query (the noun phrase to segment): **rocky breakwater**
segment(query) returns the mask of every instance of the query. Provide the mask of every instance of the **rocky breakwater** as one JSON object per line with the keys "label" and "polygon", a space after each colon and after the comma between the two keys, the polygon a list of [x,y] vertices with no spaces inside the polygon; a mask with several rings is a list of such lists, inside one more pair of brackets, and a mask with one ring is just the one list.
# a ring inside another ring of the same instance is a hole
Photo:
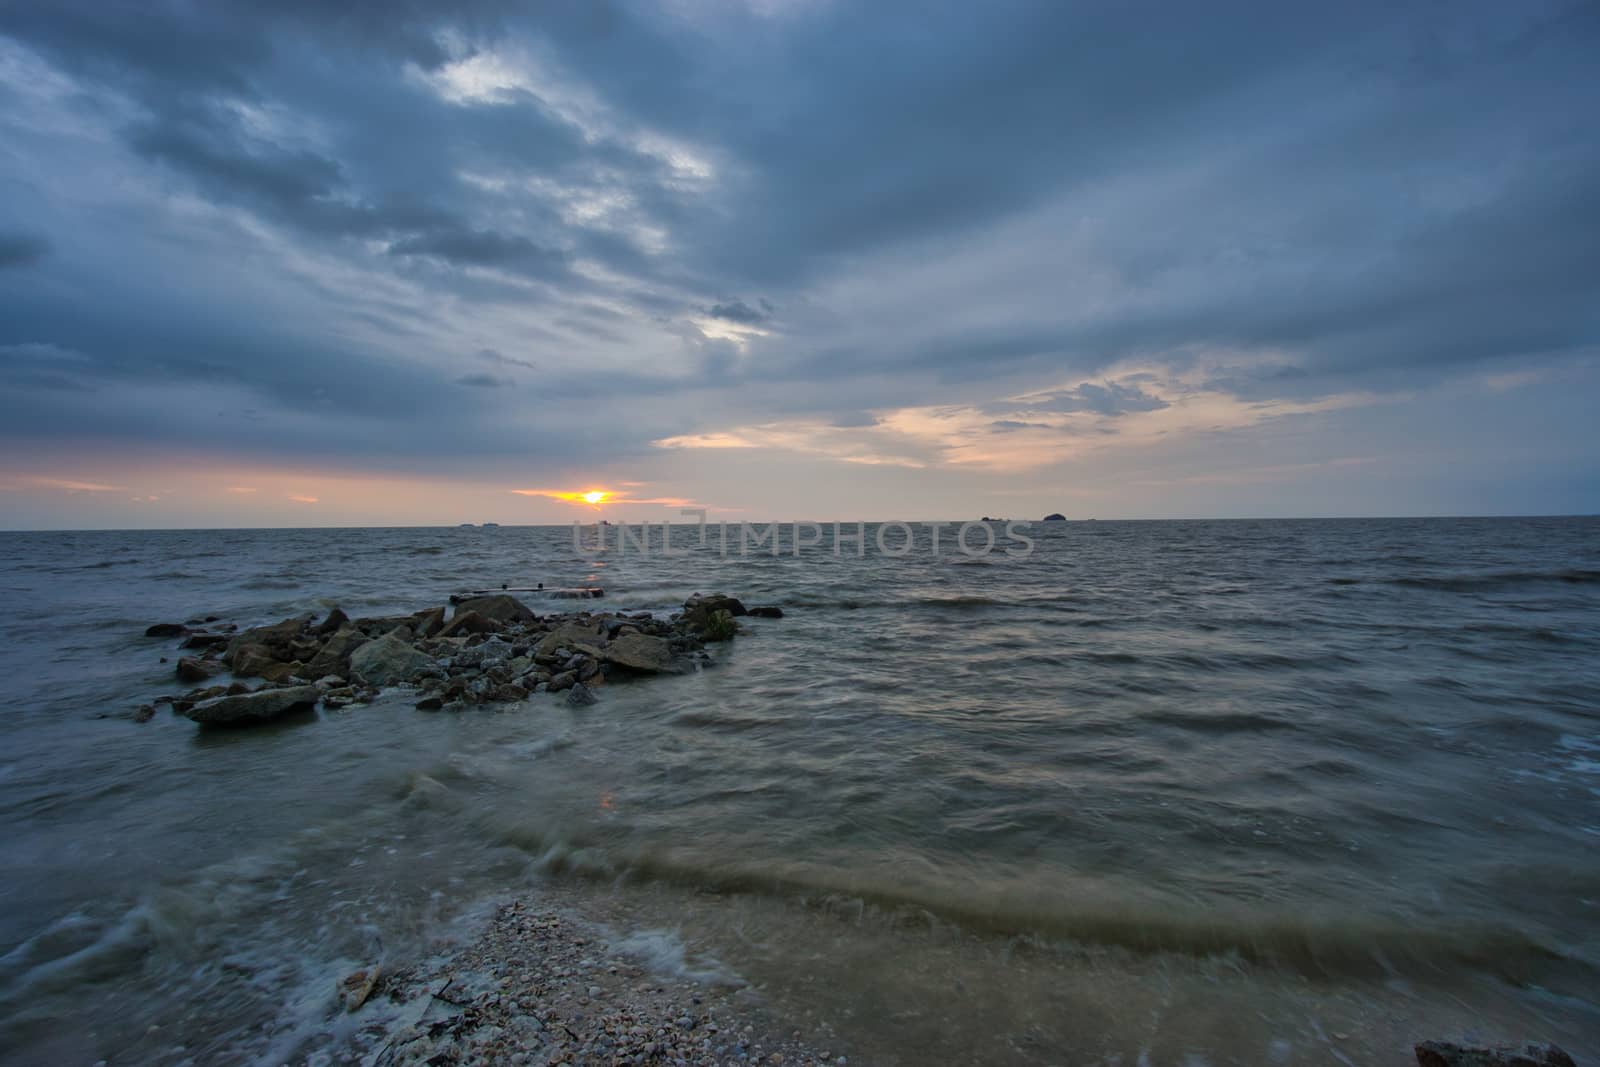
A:
{"label": "rocky breakwater", "polygon": [[661,620],[649,613],[573,612],[540,616],[515,597],[503,593],[460,600],[453,608],[434,606],[408,615],[352,619],[336,607],[322,620],[307,614],[244,630],[228,625],[156,623],[146,636],[182,639],[174,675],[197,688],[141,706],[135,717],[146,721],[160,702],[203,724],[236,725],[265,721],[319,704],[332,709],[372,701],[385,687],[413,686],[423,710],[462,710],[476,705],[519,702],[539,693],[563,694],[569,704],[595,704],[597,688],[627,678],[694,671],[713,661],[705,646],[737,635],[741,616],[781,618],[778,607],[747,608],[736,598],[720,594],[691,596],[681,611]]}

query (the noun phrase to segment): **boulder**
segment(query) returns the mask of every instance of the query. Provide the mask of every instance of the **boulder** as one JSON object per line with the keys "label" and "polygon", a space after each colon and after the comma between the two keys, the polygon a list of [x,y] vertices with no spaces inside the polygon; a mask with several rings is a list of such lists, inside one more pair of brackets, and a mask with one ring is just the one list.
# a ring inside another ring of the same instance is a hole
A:
{"label": "boulder", "polygon": [[187,628],[182,624],[176,623],[162,623],[149,626],[144,633],[145,638],[164,638],[180,636],[187,632]]}
{"label": "boulder", "polygon": [[541,639],[535,650],[535,656],[550,656],[559,649],[564,648],[598,656],[601,639],[599,625],[592,623],[566,622]]}
{"label": "boulder", "polygon": [[512,683],[504,683],[494,686],[485,693],[485,699],[494,702],[516,702],[524,700],[528,694],[527,689]]}
{"label": "boulder", "polygon": [[285,688],[267,689],[240,695],[227,695],[204,700],[185,710],[184,714],[193,721],[209,724],[239,724],[271,720],[295,708],[314,704],[322,697],[322,691],[313,686],[298,686]]}
{"label": "boulder", "polygon": [[536,621],[536,614],[515,597],[505,594],[476,597],[459,602],[456,608],[457,617],[467,612],[475,612],[486,618],[502,624],[525,623]]}
{"label": "boulder", "polygon": [[431,638],[438,634],[445,626],[446,608],[440,606],[413,614],[413,630],[418,638]]}
{"label": "boulder", "polygon": [[498,623],[474,611],[464,611],[458,610],[454,618],[439,631],[437,637],[446,638],[462,635],[494,632],[500,628]]}
{"label": "boulder", "polygon": [[183,643],[180,647],[184,649],[204,649],[229,642],[230,638],[225,634],[202,633],[192,633]]}
{"label": "boulder", "polygon": [[573,706],[586,706],[595,704],[597,699],[593,692],[582,681],[574,684],[568,692],[566,702]]}
{"label": "boulder", "polygon": [[382,686],[408,680],[415,674],[434,665],[431,658],[391,634],[360,645],[350,656],[350,668],[369,684]]}
{"label": "boulder", "polygon": [[609,644],[600,654],[604,661],[629,670],[647,673],[671,672],[677,669],[670,643],[664,639],[635,632],[623,634]]}
{"label": "boulder", "polygon": [[310,677],[321,677],[328,674],[341,674],[347,670],[352,653],[368,641],[367,637],[352,626],[347,626],[334,633],[307,664],[305,673]]}
{"label": "boulder", "polygon": [[252,677],[263,676],[280,662],[271,649],[264,645],[256,644],[246,644],[236,647],[230,646],[229,652],[225,658],[230,664],[234,674],[240,677]]}
{"label": "boulder", "polygon": [[1519,1048],[1499,1047],[1468,1047],[1446,1042],[1429,1041],[1416,1045],[1414,1051],[1420,1067],[1576,1067],[1573,1058],[1557,1046],[1546,1044],[1529,1044]]}
{"label": "boulder", "polygon": [[747,614],[752,617],[778,619],[783,617],[783,612],[780,607],[767,605],[768,606],[753,606],[749,608]]}
{"label": "boulder", "polygon": [[333,634],[349,624],[350,620],[346,613],[335,606],[323,621],[314,628],[313,632],[320,637],[325,637]]}
{"label": "boulder", "polygon": [[192,684],[203,682],[221,673],[222,665],[205,661],[195,657],[184,656],[178,659],[175,670],[176,676],[182,681]]}
{"label": "boulder", "polygon": [[571,671],[565,671],[553,676],[548,683],[548,691],[557,692],[570,688],[576,684],[576,673]]}
{"label": "boulder", "polygon": [[719,593],[707,595],[695,594],[684,603],[683,619],[696,629],[703,628],[715,612],[725,610],[732,616],[742,616],[748,613],[744,605],[736,598]]}
{"label": "boulder", "polygon": [[234,659],[240,649],[252,645],[262,646],[272,658],[284,659],[289,648],[311,621],[312,616],[308,614],[292,617],[275,624],[243,631],[232,638],[222,659],[232,667]]}

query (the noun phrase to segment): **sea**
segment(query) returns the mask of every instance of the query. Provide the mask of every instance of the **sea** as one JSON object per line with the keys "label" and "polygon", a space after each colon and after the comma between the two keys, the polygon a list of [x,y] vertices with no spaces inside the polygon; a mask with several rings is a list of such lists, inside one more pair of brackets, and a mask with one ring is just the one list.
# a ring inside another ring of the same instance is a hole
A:
{"label": "sea", "polygon": [[[857,1064],[1406,1064],[1416,1040],[1554,1041],[1584,1064],[1600,1057],[1600,518],[1035,522],[1029,553],[939,551],[880,552],[870,523],[863,544],[745,552],[684,538],[682,554],[579,550],[570,527],[0,533],[0,1062],[21,1064],[336,1063],[355,1023],[333,999],[339,977],[378,960],[395,967],[469,933],[498,901],[590,901],[664,968],[740,985],[773,1016],[828,1029]],[[703,671],[603,686],[587,708],[550,694],[457,712],[417,711],[414,692],[249,729],[207,730],[165,708],[141,724],[136,707],[185,688],[172,677],[177,641],[143,637],[149,624],[213,616],[245,626],[338,607],[355,616],[415,612],[466,589],[599,585],[598,603],[527,599],[534,610],[676,611],[696,591],[782,607],[782,619],[749,619]]]}

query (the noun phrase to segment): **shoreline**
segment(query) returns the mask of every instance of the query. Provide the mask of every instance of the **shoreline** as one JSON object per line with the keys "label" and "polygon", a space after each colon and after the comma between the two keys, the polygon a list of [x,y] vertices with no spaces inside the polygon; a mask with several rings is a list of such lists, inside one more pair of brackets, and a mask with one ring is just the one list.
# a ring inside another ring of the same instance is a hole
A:
{"label": "shoreline", "polygon": [[787,1067],[844,1067],[855,1062],[826,1023],[809,1035],[771,1013],[759,991],[715,962],[692,968],[677,937],[660,930],[619,932],[602,919],[597,906],[581,907],[557,891],[503,901],[466,941],[429,958],[355,972],[340,983],[329,1029],[346,1013],[357,1028],[341,1045],[324,1051],[334,1062],[372,1067],[445,1067],[457,1064],[502,1064],[525,1067],[565,1064],[780,1065]]}

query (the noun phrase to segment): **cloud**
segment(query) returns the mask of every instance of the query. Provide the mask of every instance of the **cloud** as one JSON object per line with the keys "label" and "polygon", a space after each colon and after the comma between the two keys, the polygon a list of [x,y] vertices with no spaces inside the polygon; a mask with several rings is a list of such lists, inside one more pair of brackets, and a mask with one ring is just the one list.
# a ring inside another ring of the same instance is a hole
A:
{"label": "cloud", "polygon": [[43,260],[50,250],[50,243],[42,237],[25,233],[0,230],[0,270],[30,266]]}
{"label": "cloud", "polygon": [[319,498],[315,496],[292,494],[287,496],[289,501],[305,504],[315,504],[319,502]]}
{"label": "cloud", "polygon": [[[1166,13],[1160,36],[1119,7],[919,5],[919,34],[905,37],[906,8],[850,5],[552,5],[532,14],[514,5],[116,4],[67,1],[0,7],[0,142],[26,147],[1,157],[0,439],[49,450],[160,448],[221,458],[519,476],[537,455],[540,485],[646,460],[691,469],[754,452],[955,477],[970,469],[1022,474],[1103,448],[1182,438],[1198,449],[1303,416],[1356,436],[1379,405],[1412,405],[1482,379],[1535,383],[1496,394],[1510,425],[1562,380],[1592,388],[1585,361],[1600,342],[1592,290],[1600,269],[1600,145],[1576,135],[1592,109],[1599,28],[1590,4],[1466,5],[1445,34],[1422,8],[1358,5],[1295,13],[1244,3]],[[1471,428],[1413,421],[1437,456],[1472,447]],[[1550,445],[1543,462],[1589,470]]]}

